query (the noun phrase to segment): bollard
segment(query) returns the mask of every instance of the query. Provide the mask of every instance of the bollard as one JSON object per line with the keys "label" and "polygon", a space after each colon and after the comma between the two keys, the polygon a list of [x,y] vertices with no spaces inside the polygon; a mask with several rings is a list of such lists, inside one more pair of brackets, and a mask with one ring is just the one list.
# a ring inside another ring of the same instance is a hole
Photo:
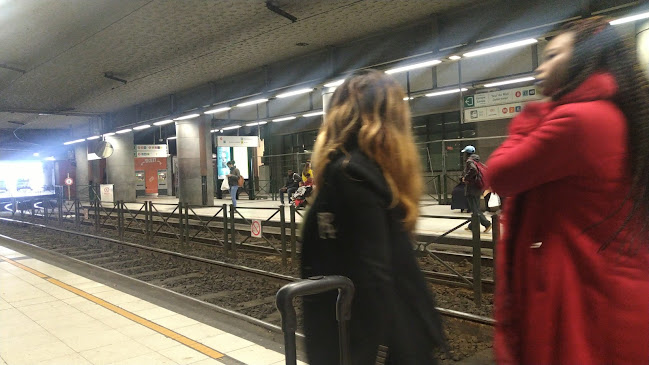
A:
{"label": "bollard", "polygon": [[294,205],[291,205],[290,215],[291,225],[291,266],[295,268],[296,262],[296,235],[297,231],[296,216],[296,209]]}
{"label": "bollard", "polygon": [[282,266],[286,268],[287,262],[287,250],[286,243],[285,210],[285,206],[284,205],[280,205],[280,232],[282,252]]}
{"label": "bollard", "polygon": [[226,256],[228,255],[229,249],[228,227],[228,209],[226,204],[223,204],[222,208],[224,217],[223,223],[224,221],[224,230],[223,228],[224,235],[224,239],[223,243]]}
{"label": "bollard", "polygon": [[482,300],[481,269],[481,241],[480,232],[481,226],[477,212],[473,212],[471,218],[471,225],[473,237],[472,238],[473,253],[472,257],[473,261],[473,279],[474,299],[477,306],[481,308]]}
{"label": "bollard", "polygon": [[236,250],[235,221],[235,214],[236,208],[231,203],[230,207],[231,227],[231,245],[232,257],[236,257]]}
{"label": "bollard", "polygon": [[493,263],[492,278],[495,284],[496,276],[496,269],[495,271],[496,265],[496,247],[500,239],[500,215],[495,213],[492,217],[492,238],[493,244],[492,253]]}
{"label": "bollard", "polygon": [[63,199],[59,196],[57,196],[57,208],[58,212],[57,217],[58,215],[58,222],[60,226],[63,220],[63,203],[64,205]]}

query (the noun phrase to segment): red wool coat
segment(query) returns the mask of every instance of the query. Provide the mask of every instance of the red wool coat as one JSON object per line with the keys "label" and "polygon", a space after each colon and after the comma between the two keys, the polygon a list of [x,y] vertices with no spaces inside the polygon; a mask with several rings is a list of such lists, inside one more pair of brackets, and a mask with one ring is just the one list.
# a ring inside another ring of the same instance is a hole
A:
{"label": "red wool coat", "polygon": [[630,203],[625,201],[631,187],[628,165],[627,126],[624,115],[610,100],[618,89],[612,75],[602,73],[592,76],[574,91],[555,102],[529,104],[511,123],[509,137],[492,155],[487,164],[489,168],[488,184],[500,195],[509,197],[503,218],[504,228],[502,240],[496,244],[496,275],[495,318],[497,322],[494,343],[495,356],[498,364],[649,364],[649,268],[648,237],[642,237],[635,243],[644,247],[634,255],[621,254],[623,244],[630,242],[629,234],[633,228],[627,228],[613,240],[607,250],[599,251],[600,247],[614,236],[629,212]]}

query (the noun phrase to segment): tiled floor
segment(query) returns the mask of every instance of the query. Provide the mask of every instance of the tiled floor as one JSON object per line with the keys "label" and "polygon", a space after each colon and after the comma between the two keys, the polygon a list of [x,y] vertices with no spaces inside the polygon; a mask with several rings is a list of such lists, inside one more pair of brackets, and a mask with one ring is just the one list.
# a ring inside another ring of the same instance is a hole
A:
{"label": "tiled floor", "polygon": [[[17,259],[11,262],[0,260],[0,365],[45,364],[113,364],[117,365],[138,364],[187,364],[198,365],[221,364],[228,358],[245,364],[268,365],[285,363],[283,354],[271,350],[244,339],[114,289],[38,260],[27,258],[22,254],[0,246],[0,258]],[[111,310],[110,303],[141,318],[137,321]],[[89,295],[73,292],[57,285],[57,281],[81,290]],[[226,355],[220,361],[210,356],[218,353]],[[168,331],[165,335],[156,330],[156,325],[161,326]]]}

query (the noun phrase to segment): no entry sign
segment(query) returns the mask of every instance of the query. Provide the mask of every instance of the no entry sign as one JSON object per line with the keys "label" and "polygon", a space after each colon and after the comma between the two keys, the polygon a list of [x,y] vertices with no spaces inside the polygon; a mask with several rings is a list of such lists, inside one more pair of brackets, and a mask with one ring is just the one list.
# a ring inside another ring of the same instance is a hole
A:
{"label": "no entry sign", "polygon": [[251,237],[262,237],[262,230],[261,221],[259,220],[252,220],[251,227]]}

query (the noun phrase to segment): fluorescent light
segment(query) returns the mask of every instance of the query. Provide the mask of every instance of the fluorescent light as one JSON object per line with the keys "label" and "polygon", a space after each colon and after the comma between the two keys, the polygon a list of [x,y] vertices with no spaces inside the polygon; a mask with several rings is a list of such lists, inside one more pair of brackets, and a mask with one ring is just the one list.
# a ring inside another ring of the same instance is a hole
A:
{"label": "fluorescent light", "polygon": [[199,116],[200,116],[200,114],[194,113],[195,114],[191,114],[176,118],[172,119],[175,121],[185,120],[195,118]]}
{"label": "fluorescent light", "polygon": [[204,114],[213,114],[227,111],[231,110],[231,107],[220,107],[222,108],[218,108],[210,110],[204,112]]}
{"label": "fluorescent light", "polygon": [[168,137],[167,140],[174,140],[178,137],[174,136],[172,137]]}
{"label": "fluorescent light", "polygon": [[157,121],[159,122],[154,122],[153,125],[158,126],[169,124],[174,122],[174,120],[170,119],[166,119],[168,120]]}
{"label": "fluorescent light", "polygon": [[262,121],[258,122],[250,123],[246,124],[246,126],[255,126],[267,124],[267,121]]}
{"label": "fluorescent light", "polygon": [[238,129],[242,127],[238,125],[232,125],[234,126],[230,126],[222,128],[222,130],[229,130]]}
{"label": "fluorescent light", "polygon": [[431,60],[429,61],[423,62],[410,65],[391,69],[390,69],[384,72],[387,74],[392,74],[396,73],[403,72],[415,69],[427,67],[436,65],[441,63],[441,61],[439,60]]}
{"label": "fluorescent light", "polygon": [[95,140],[100,138],[100,136],[98,135],[94,136],[92,136],[87,138],[87,140]]}
{"label": "fluorescent light", "polygon": [[345,80],[346,79],[341,79],[336,81],[335,81],[324,84],[324,87],[330,88],[334,88],[343,84]]}
{"label": "fluorescent light", "polygon": [[479,50],[466,53],[462,56],[467,57],[471,57],[488,54],[510,49],[533,44],[538,43],[537,39],[527,39],[519,41],[505,44],[498,46],[491,47]]}
{"label": "fluorescent light", "polygon": [[50,161],[55,161],[55,158],[52,156],[46,158],[43,160]]}
{"label": "fluorescent light", "polygon": [[647,13],[643,13],[618,19],[610,22],[611,25],[617,25],[626,23],[638,20],[649,18],[649,12],[645,12]]}
{"label": "fluorescent light", "polygon": [[302,88],[304,89],[300,89],[284,93],[276,95],[277,98],[284,98],[297,95],[308,93],[313,91],[315,89],[311,88]]}
{"label": "fluorescent light", "polygon": [[460,89],[458,88],[459,89],[454,89],[436,92],[425,94],[426,97],[432,97],[437,96],[450,94],[462,92],[467,91],[469,90],[465,88]]}
{"label": "fluorescent light", "polygon": [[455,55],[451,56],[448,58],[451,60],[460,60],[461,58],[461,56]]}
{"label": "fluorescent light", "polygon": [[275,119],[272,120],[272,122],[279,122],[291,120],[296,119],[296,117],[294,116],[290,116],[292,117],[287,117]]}
{"label": "fluorescent light", "polygon": [[241,107],[258,104],[268,101],[268,99],[263,99],[257,99],[253,100],[238,104],[237,107]]}
{"label": "fluorescent light", "polygon": [[33,153],[34,158],[35,157],[38,157],[40,155],[38,154],[40,153],[37,152]]}
{"label": "fluorescent light", "polygon": [[113,132],[109,132],[111,133],[107,133],[103,134],[104,137],[108,136],[112,136],[116,134]]}
{"label": "fluorescent light", "polygon": [[404,97],[403,100],[405,101],[412,100],[415,98],[413,97]]}
{"label": "fluorescent light", "polygon": [[485,87],[490,88],[488,87],[493,87],[511,84],[529,81],[535,80],[535,78],[533,77],[524,77],[522,78],[521,78],[509,80],[498,82],[490,83],[483,85]]}
{"label": "fluorescent light", "polygon": [[128,128],[127,129],[119,130],[114,133],[121,134],[128,133],[132,131],[132,129]]}
{"label": "fluorescent light", "polygon": [[132,129],[135,130],[141,130],[145,129],[150,128],[150,125],[148,124],[145,125],[137,126]]}
{"label": "fluorescent light", "polygon": [[85,141],[85,139],[79,139],[75,140],[66,142],[64,142],[64,145],[68,145],[81,142]]}
{"label": "fluorescent light", "polygon": [[302,115],[304,116],[302,117],[309,117],[322,115],[325,113],[322,111],[317,111],[319,112],[314,112]]}

